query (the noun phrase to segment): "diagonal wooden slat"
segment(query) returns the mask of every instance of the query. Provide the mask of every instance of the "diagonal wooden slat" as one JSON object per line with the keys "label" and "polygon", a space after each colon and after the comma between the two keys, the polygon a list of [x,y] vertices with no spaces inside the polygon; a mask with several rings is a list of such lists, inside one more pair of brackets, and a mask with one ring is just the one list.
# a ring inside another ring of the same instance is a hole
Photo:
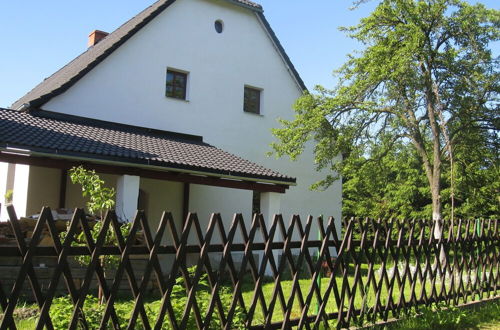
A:
{"label": "diagonal wooden slat", "polygon": [[[74,304],[78,301],[78,291],[75,286],[71,272],[67,260],[69,249],[70,248],[77,230],[80,219],[85,216],[83,209],[76,209],[72,217],[68,231],[63,245],[61,243],[55,225],[50,208],[44,207],[39,216],[46,219],[52,239],[54,247],[58,254],[58,261],[51,279],[46,295],[45,301],[41,309],[38,321],[36,327],[37,330],[42,330],[48,320],[50,307],[58,285],[61,274],[64,274],[67,289]],[[81,314],[83,325],[89,327],[82,312]]]}
{"label": "diagonal wooden slat", "polygon": [[[209,274],[210,282],[213,286],[214,281],[211,268],[208,259],[208,247],[210,244],[215,227],[215,216],[213,213],[205,236],[202,231],[199,225],[199,221],[197,215],[193,214],[193,225],[195,228],[195,232],[200,245],[200,255],[198,259],[194,276],[191,283],[191,286],[188,290],[188,297],[183,316],[180,325],[181,328],[186,328],[191,309],[196,302],[196,292],[202,274],[203,266],[207,267],[207,273]],[[224,316],[222,304],[218,296],[218,292],[215,292],[215,297],[218,308],[221,313],[218,315],[222,316],[222,324],[227,323]],[[206,324],[202,320],[203,327],[208,327],[210,324]]]}
{"label": "diagonal wooden slat", "polygon": [[[144,217],[144,212],[138,210],[135,214],[132,228],[137,221],[136,229],[130,231],[126,241],[123,236],[121,230],[122,223],[119,222],[115,212],[110,212],[111,218],[111,223],[114,235],[117,241],[120,252],[122,269],[121,272],[124,270],[127,276],[129,286],[135,300],[139,294],[139,289],[129,256],[131,247],[136,239],[136,236],[138,232],[138,227],[142,225],[142,220]],[[144,323],[144,327],[149,328],[149,323],[146,311],[143,305],[139,304],[138,306],[141,319]],[[151,236],[149,230],[143,234],[150,243]],[[115,282],[119,282],[115,285],[119,286],[123,273],[121,273],[118,281],[115,275]],[[130,244],[129,249],[124,257],[125,250],[128,244]],[[111,317],[113,317],[113,311],[111,308]],[[106,300],[110,299],[106,296]]]}
{"label": "diagonal wooden slat", "polygon": [[[326,234],[330,232],[333,237],[333,243],[337,252],[337,257],[333,265],[329,264],[331,271],[331,275],[323,297],[323,302],[320,306],[318,315],[315,321],[315,326],[319,325],[319,318],[318,316],[323,314],[326,308],[326,305],[329,299],[329,296],[333,290],[336,305],[338,312],[336,320],[340,327],[343,323],[343,315],[341,307],[343,303],[343,293],[338,290],[335,273],[336,274],[339,269],[343,273],[347,270],[343,260],[350,241],[347,239],[340,241],[337,236],[337,232],[335,226],[335,221],[333,217],[329,218],[328,231],[325,231],[322,225],[319,226],[323,242],[329,239],[329,235]],[[345,237],[349,237],[351,234],[353,221],[343,222],[348,224],[346,229]],[[323,250],[328,253],[328,249]]]}
{"label": "diagonal wooden slat", "polygon": [[[229,307],[227,315],[227,322],[224,328],[228,330],[230,329],[230,325],[234,316],[238,302],[242,307],[248,316],[248,310],[245,305],[241,292],[243,283],[243,276],[245,272],[247,261],[246,255],[243,256],[239,270],[229,264],[232,264],[232,259],[229,253],[236,234],[238,230],[242,233],[243,241],[248,242],[248,236],[246,230],[244,227],[243,218],[241,214],[235,214],[230,229],[224,251],[224,255],[228,257],[228,263],[233,285],[233,293],[240,298],[234,299]],[[248,317],[250,324],[253,318]],[[254,237],[252,236],[252,242]]]}
{"label": "diagonal wooden slat", "polygon": [[[7,308],[8,302],[7,297],[0,281],[0,305],[5,315],[5,312]],[[16,326],[12,319],[11,320],[7,325],[10,329],[15,330],[16,328]],[[0,202],[0,210],[2,205]]]}
{"label": "diagonal wooden slat", "polygon": [[[7,209],[9,216],[12,229],[15,236],[19,251],[23,258],[23,262],[20,269],[15,283],[12,289],[7,307],[5,308],[4,317],[0,325],[0,329],[5,329],[13,324],[12,315],[18,301],[26,275],[29,278],[33,293],[40,308],[42,307],[45,300],[33,268],[32,259],[35,254],[35,249],[40,239],[46,221],[44,217],[39,217],[34,229],[31,241],[28,247],[26,246],[13,205],[8,205]],[[53,329],[52,321],[48,319],[45,324],[49,330]]]}
{"label": "diagonal wooden slat", "polygon": [[[217,273],[217,279],[213,279],[213,275],[209,277],[211,288],[211,297],[204,322],[205,326],[209,326],[211,321],[214,308],[217,303],[218,314],[222,322],[222,327],[229,329],[232,325],[230,321],[226,317],[220,298],[219,291],[222,287],[221,274],[223,274],[226,268],[226,264],[227,264],[232,282],[234,288],[236,285],[236,278],[237,276],[231,254],[231,247],[234,237],[236,231],[236,227],[231,226],[228,237],[226,235],[221,217],[218,213],[213,215],[212,219],[209,226],[216,226],[218,230],[224,248],[219,265],[219,269]],[[243,297],[240,290],[233,291],[235,299],[243,310],[246,310]]]}
{"label": "diagonal wooden slat", "polygon": [[[245,249],[238,276],[238,282],[242,284],[246,271],[247,263],[249,265],[254,284],[253,297],[249,308],[247,312],[247,327],[250,327],[257,303],[260,303],[260,306],[264,315],[268,315],[268,309],[262,289],[262,278],[258,276],[258,271],[257,266],[253,257],[252,245],[254,241],[257,230],[260,226],[259,215],[255,214],[251,226],[249,233],[248,234],[242,215],[238,219],[238,223],[241,234],[245,243]],[[228,313],[228,319],[232,319],[235,309],[234,301]]]}
{"label": "diagonal wooden slat", "polygon": [[[36,329],[52,328],[49,311],[62,276],[74,305],[69,328],[88,327],[83,308],[90,285],[95,276],[105,298],[106,305],[99,329],[120,328],[115,308],[121,280],[126,273],[135,302],[127,324],[127,329],[152,328],[145,309],[147,286],[155,279],[162,297],[154,329],[160,330],[167,321],[173,329],[185,329],[193,317],[197,329],[209,329],[216,321],[224,329],[232,329],[237,309],[246,315],[245,326],[251,329],[328,328],[335,320],[337,328],[400,317],[410,308],[431,305],[441,302],[457,305],[497,298],[500,278],[498,219],[463,220],[436,222],[428,220],[412,220],[343,218],[343,228],[337,228],[332,217],[325,226],[322,216],[317,218],[319,241],[310,236],[315,218],[309,216],[303,220],[297,215],[292,216],[287,227],[279,214],[268,220],[257,214],[249,226],[241,214],[236,214],[227,231],[220,214],[212,214],[204,232],[196,213],[189,214],[179,235],[171,213],[163,214],[156,232],[152,232],[144,212],[138,210],[129,235],[124,239],[115,212],[108,212],[95,242],[83,210],[75,210],[64,243],[60,240],[49,208],[43,208],[31,240],[27,247],[13,208],[10,213],[13,230],[18,244],[17,248],[0,247],[0,256],[22,257],[22,263],[9,297],[0,290],[0,305],[4,312],[0,329],[16,329],[12,316],[27,277],[30,281],[32,291],[40,306],[40,316]],[[40,256],[58,257],[46,293],[42,292],[33,267],[33,258]],[[92,255],[81,288],[76,289],[68,259],[77,255]],[[121,256],[112,287],[108,288],[100,258],[110,255]],[[171,302],[173,288],[181,277],[185,286],[186,304],[181,314],[175,312]],[[139,282],[130,260],[136,255],[149,255]],[[39,247],[38,241],[46,227],[53,239],[53,246]],[[196,297],[200,290],[210,290],[210,298],[204,311]],[[264,295],[264,280],[267,272],[271,272],[274,288],[269,296]],[[72,246],[79,224],[84,234],[86,246]],[[116,246],[105,246],[105,236],[111,225],[117,242]],[[174,255],[171,267],[167,273],[160,261],[161,255]],[[287,297],[282,284],[288,269],[291,275],[291,290]],[[318,280],[325,266],[330,272],[326,287],[322,288]],[[224,306],[221,294],[227,287],[233,292],[231,302]],[[308,288],[301,287],[301,275],[305,269],[310,275]],[[233,256],[236,251],[243,252],[240,269],[235,266]],[[187,269],[186,257],[188,253],[196,266],[194,273]],[[252,295],[249,304],[245,302],[242,291],[250,286]],[[171,236],[173,244],[161,245],[165,232]],[[220,255],[216,270],[212,267],[214,251]],[[140,232],[145,239],[143,245],[134,245]],[[299,305],[301,314],[293,319],[291,311]],[[436,226],[441,226],[442,234],[439,238],[433,235]],[[261,252],[262,258],[258,264],[252,256]],[[205,275],[208,280],[208,288],[200,283]],[[263,320],[255,320],[258,306]],[[220,242],[215,243],[214,233],[219,233]],[[229,275],[230,281],[222,280],[224,272]],[[263,241],[255,240],[260,231]],[[311,256],[312,251],[318,251],[316,259]],[[314,311],[314,299],[318,302],[318,309]],[[282,321],[272,321],[282,315]]]}
{"label": "diagonal wooden slat", "polygon": [[[291,292],[285,308],[284,319],[281,329],[288,329],[290,326],[289,322],[290,322],[295,296],[298,300],[300,309],[304,309],[305,304],[303,294],[299,283],[300,269],[302,268],[306,253],[305,252],[307,249],[306,244],[312,224],[312,217],[309,217],[304,230],[301,225],[301,221],[299,215],[294,215],[291,219],[288,230],[285,235],[284,224],[281,229],[285,240],[284,253],[287,257],[282,259],[283,268],[286,260],[288,262],[292,275],[292,290]],[[295,227],[298,230],[301,241],[299,256],[296,263],[294,261],[291,252],[290,244],[293,238]]]}
{"label": "diagonal wooden slat", "polygon": [[[195,295],[191,296],[192,303],[190,304],[188,303],[181,318],[180,328],[183,329],[186,327],[181,325],[187,321],[192,307],[193,312],[196,324],[200,330],[203,326],[203,321],[197,300]],[[174,241],[174,244],[178,250],[179,247],[188,245],[189,237],[191,232],[191,228],[198,222],[198,218],[196,213],[189,213],[181,236],[181,240],[177,242]],[[194,285],[189,272],[187,268],[186,261],[186,255],[181,255],[177,254],[175,258],[180,258],[180,262],[178,263],[178,267],[181,273],[184,280],[184,284],[186,292],[188,295]],[[198,247],[201,248],[202,242],[198,239],[199,243]],[[197,286],[197,282],[195,285]]]}
{"label": "diagonal wooden slat", "polygon": [[283,222],[282,216],[278,214],[274,216],[269,233],[265,228],[265,222],[263,216],[260,214],[258,218],[260,225],[262,235],[266,244],[263,256],[265,256],[261,262],[261,268],[259,274],[263,278],[268,262],[273,274],[274,282],[274,286],[268,306],[268,313],[265,320],[265,325],[270,326],[272,319],[277,299],[278,299],[282,307],[282,311],[284,314],[285,299],[280,279],[280,274],[276,265],[276,261],[274,259],[274,255],[272,247],[272,244],[275,239],[276,234],[279,224]]}
{"label": "diagonal wooden slat", "polygon": [[[364,287],[360,272],[361,270],[361,257],[358,256],[355,250],[351,250],[351,259],[355,263],[354,270],[354,282],[353,282],[351,294],[349,298],[349,302],[348,311],[346,316],[349,323],[351,318],[356,322],[359,323],[355,313],[355,308],[354,303],[355,301],[358,283],[360,287],[360,291],[363,295]],[[357,225],[361,231],[361,237],[360,248],[362,252],[365,248],[366,240],[366,231],[361,219],[357,219]]]}
{"label": "diagonal wooden slat", "polygon": [[178,323],[174,313],[172,305],[170,301],[170,297],[174,286],[179,266],[178,264],[182,261],[182,256],[185,252],[185,245],[179,245],[179,241],[178,232],[173,218],[169,212],[166,216],[166,220],[170,235],[172,238],[175,245],[176,251],[175,257],[170,273],[169,277],[166,283],[166,290],[163,294],[161,301],[161,304],[155,324],[154,329],[156,330],[160,330],[162,327],[166,313],[168,314],[168,319],[173,329],[175,330],[179,329]]}
{"label": "diagonal wooden slat", "polygon": [[[337,229],[335,224],[335,220],[332,216],[328,218],[327,229],[325,230],[322,216],[317,218],[318,222],[318,227],[320,234],[322,246],[324,242],[326,244],[325,248],[318,251],[318,253],[320,260],[325,261],[331,272],[329,285],[327,291],[332,289],[337,307],[340,306],[341,300],[340,295],[336,281],[336,271],[342,267],[344,253],[340,254],[341,244],[337,234]],[[328,302],[329,291],[322,295],[318,287],[316,293],[318,301],[317,302],[320,306],[314,323],[314,327],[320,326],[319,325],[320,320],[323,320],[324,324],[327,325],[328,317],[326,314],[326,305]],[[331,248],[335,249],[337,256],[334,264],[332,262],[332,256],[330,252]],[[308,256],[308,250],[306,250],[306,256]],[[308,262],[312,266],[312,262]],[[310,268],[312,273],[313,268]]]}
{"label": "diagonal wooden slat", "polygon": [[[105,329],[107,328],[109,319],[114,313],[114,303],[117,297],[120,284],[123,274],[129,263],[129,254],[136,237],[140,224],[141,212],[136,212],[129,235],[126,240],[124,248],[121,254],[120,262],[117,268],[110,291],[110,293],[106,300],[106,307],[101,321],[100,328]],[[114,224],[114,231],[117,238],[121,233],[116,215],[114,212],[110,212],[108,217],[106,217],[103,227],[106,226],[106,231],[107,231],[111,222]],[[142,315],[143,327],[148,330],[150,327],[147,316],[144,311]],[[104,244],[105,232],[103,236],[102,241],[98,240],[102,237],[100,232],[96,245],[96,249]],[[137,285],[134,277],[133,282]]]}
{"label": "diagonal wooden slat", "polygon": [[[110,215],[104,218],[103,224],[97,238],[95,245],[91,235],[89,226],[86,217],[84,216],[79,220],[87,242],[87,246],[91,255],[91,260],[86,270],[86,274],[79,292],[79,296],[74,308],[69,327],[71,329],[76,329],[77,323],[83,312],[83,306],[95,272],[100,262],[101,251],[105,242],[105,238],[111,219]],[[113,325],[115,329],[119,329],[119,324],[117,318],[113,318]]]}
{"label": "diagonal wooden slat", "polygon": [[[301,262],[305,262],[305,266],[311,276],[310,286],[308,287],[309,291],[300,307],[301,307],[301,313],[299,323],[299,327],[304,327],[307,329],[311,329],[308,315],[314,313],[310,309],[312,303],[312,299],[315,297],[317,301],[317,305],[322,303],[321,291],[318,284],[322,270],[322,266],[324,258],[325,251],[328,251],[328,247],[325,248],[325,244],[323,244],[329,240],[324,236],[319,237],[321,238],[318,242],[322,245],[317,250],[317,256],[315,261],[311,256],[310,251],[310,247],[311,240],[308,238],[310,237],[314,219],[312,216],[308,216],[306,222],[309,226],[304,233],[306,235],[307,239],[301,241],[301,249],[300,254],[303,255],[303,259],[298,260],[296,269],[299,270],[302,266]],[[296,275],[295,280],[296,290],[302,294],[302,290],[300,284],[299,277]],[[324,233],[322,218],[318,221],[318,231],[323,235]],[[301,222],[300,217],[299,216],[297,224]],[[301,233],[302,230],[299,225],[299,230]],[[318,315],[324,315],[321,311]]]}
{"label": "diagonal wooden slat", "polygon": [[[149,258],[136,296],[133,310],[129,319],[127,329],[135,329],[136,321],[140,312],[143,311],[143,315],[148,315],[145,313],[144,302],[147,286],[149,282],[151,273],[155,270],[155,265],[159,266],[159,262],[157,256],[161,241],[166,227],[167,217],[165,213],[163,214],[153,242],[149,241],[152,236],[148,225],[147,224],[147,219],[142,211],[140,214],[140,223],[142,228],[143,234],[146,238],[149,252]],[[157,273],[157,279],[159,283],[162,283],[162,275],[161,270],[156,269]],[[143,326],[149,328],[149,319],[144,323],[144,316],[143,317]]]}

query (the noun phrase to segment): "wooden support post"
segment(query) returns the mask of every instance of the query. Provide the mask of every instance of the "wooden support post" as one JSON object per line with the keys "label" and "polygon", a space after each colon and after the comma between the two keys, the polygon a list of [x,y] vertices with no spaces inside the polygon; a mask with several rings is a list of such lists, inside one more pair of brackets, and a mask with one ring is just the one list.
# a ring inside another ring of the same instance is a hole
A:
{"label": "wooden support post", "polygon": [[59,195],[59,208],[65,208],[66,204],[66,198],[67,180],[67,176],[68,172],[67,169],[62,169],[61,172],[60,184]]}
{"label": "wooden support post", "polygon": [[183,212],[182,214],[183,220],[182,219],[183,226],[185,222],[188,214],[189,213],[189,209],[190,189],[190,184],[186,182],[183,186]]}

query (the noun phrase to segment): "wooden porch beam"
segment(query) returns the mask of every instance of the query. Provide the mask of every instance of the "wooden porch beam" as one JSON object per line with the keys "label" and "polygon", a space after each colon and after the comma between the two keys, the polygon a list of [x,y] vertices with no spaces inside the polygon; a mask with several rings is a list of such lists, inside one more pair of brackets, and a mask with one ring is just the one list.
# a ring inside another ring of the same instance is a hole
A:
{"label": "wooden porch beam", "polygon": [[237,189],[261,191],[262,192],[271,192],[284,193],[290,186],[283,184],[269,184],[250,181],[240,181],[217,177],[197,175],[186,173],[170,171],[160,171],[134,167],[104,164],[87,161],[78,161],[63,159],[56,159],[47,157],[29,156],[0,152],[0,161],[10,163],[21,164],[67,170],[75,166],[81,165],[88,169],[92,169],[99,173],[108,174],[124,175],[124,174],[140,176],[141,177],[162,180],[221,187]]}

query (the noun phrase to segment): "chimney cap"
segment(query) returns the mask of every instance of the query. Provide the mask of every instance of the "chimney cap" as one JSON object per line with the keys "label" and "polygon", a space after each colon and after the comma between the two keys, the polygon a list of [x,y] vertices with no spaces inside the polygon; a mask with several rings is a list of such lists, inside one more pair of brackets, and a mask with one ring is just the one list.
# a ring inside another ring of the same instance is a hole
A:
{"label": "chimney cap", "polygon": [[95,45],[108,35],[109,33],[99,30],[95,30],[91,32],[88,37],[88,47],[91,47]]}
{"label": "chimney cap", "polygon": [[109,34],[110,33],[100,30],[96,30],[98,29],[94,30],[89,34],[89,37],[93,35],[94,34],[104,35],[105,36]]}

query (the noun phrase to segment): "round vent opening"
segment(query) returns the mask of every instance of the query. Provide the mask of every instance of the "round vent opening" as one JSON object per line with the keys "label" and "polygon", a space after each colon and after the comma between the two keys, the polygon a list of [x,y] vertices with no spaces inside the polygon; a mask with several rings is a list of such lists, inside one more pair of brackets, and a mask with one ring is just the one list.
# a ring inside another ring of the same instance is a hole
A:
{"label": "round vent opening", "polygon": [[217,33],[222,33],[224,28],[224,25],[222,20],[216,20],[214,24],[215,29]]}

